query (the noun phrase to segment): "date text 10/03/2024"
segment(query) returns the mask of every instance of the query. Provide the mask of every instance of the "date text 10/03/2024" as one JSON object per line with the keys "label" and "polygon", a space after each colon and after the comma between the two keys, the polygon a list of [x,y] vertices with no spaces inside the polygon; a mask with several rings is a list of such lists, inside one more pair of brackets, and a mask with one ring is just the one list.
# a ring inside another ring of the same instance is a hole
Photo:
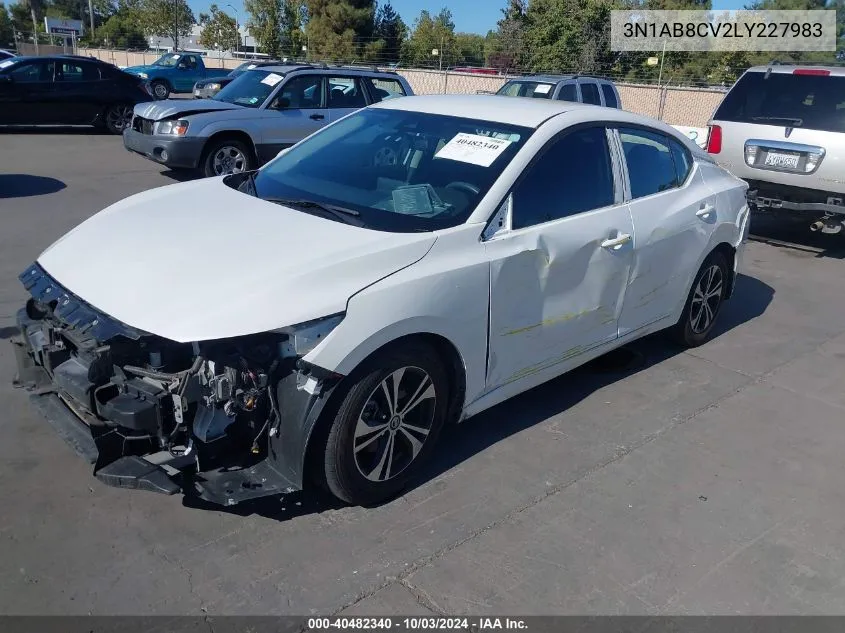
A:
{"label": "date text 10/03/2024", "polygon": [[311,631],[328,630],[382,630],[415,631],[425,630],[436,631],[463,631],[472,632],[486,630],[527,630],[526,621],[520,618],[494,617],[468,618],[464,617],[449,618],[445,617],[410,617],[402,618],[380,617],[359,617],[339,618],[308,618],[307,629]]}

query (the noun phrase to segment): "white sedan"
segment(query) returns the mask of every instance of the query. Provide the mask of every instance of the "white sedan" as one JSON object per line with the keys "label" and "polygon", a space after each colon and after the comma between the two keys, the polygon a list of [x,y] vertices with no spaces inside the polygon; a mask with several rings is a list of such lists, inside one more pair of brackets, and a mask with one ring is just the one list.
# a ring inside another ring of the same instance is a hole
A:
{"label": "white sedan", "polygon": [[573,103],[485,96],[427,96],[388,101],[347,116],[287,150],[259,171],[178,184],[135,195],[97,214],[50,246],[20,277],[32,297],[19,314],[19,383],[39,389],[34,401],[81,453],[96,461],[95,475],[107,484],[173,493],[181,491],[224,505],[323,483],[338,499],[355,504],[378,503],[398,493],[431,455],[443,424],[465,419],[637,338],[668,328],[684,346],[703,344],[733,289],[748,228],[747,187],[671,126],[628,112]]}

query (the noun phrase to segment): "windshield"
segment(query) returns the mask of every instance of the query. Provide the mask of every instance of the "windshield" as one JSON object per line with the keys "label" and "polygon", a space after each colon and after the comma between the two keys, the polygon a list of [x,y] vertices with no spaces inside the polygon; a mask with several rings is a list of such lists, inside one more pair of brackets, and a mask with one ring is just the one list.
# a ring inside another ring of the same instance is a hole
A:
{"label": "windshield", "polygon": [[845,132],[845,77],[814,75],[798,75],[779,73],[770,73],[767,79],[765,73],[755,71],[743,75],[716,111],[714,120],[798,127],[831,132]]}
{"label": "windshield", "polygon": [[342,208],[355,214],[355,223],[372,229],[395,232],[435,231],[464,223],[484,196],[532,133],[533,129],[470,119],[400,110],[372,108],[359,111],[296,145],[256,174],[254,181],[255,193],[265,199],[308,201]]}
{"label": "windshield", "polygon": [[176,67],[178,63],[182,56],[179,54],[165,54],[153,63],[154,66],[171,67]]}
{"label": "windshield", "polygon": [[230,77],[234,77],[238,76],[248,70],[256,68],[256,62],[244,62],[231,71],[228,75]]}
{"label": "windshield", "polygon": [[509,81],[496,93],[500,95],[519,97],[528,97],[549,99],[554,91],[554,85],[551,83],[532,81]]}
{"label": "windshield", "polygon": [[213,97],[213,99],[242,106],[255,108],[260,107],[282,79],[284,75],[260,70],[249,70],[240,74],[232,81]]}

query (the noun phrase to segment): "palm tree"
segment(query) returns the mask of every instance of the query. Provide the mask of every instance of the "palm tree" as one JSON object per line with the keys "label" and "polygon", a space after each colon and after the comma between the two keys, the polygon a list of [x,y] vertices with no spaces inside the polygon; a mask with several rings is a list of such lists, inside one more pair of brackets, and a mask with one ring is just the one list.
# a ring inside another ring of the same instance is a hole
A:
{"label": "palm tree", "polygon": [[37,35],[38,27],[38,15],[43,12],[43,7],[42,0],[21,0],[21,4],[29,7],[33,26],[33,39],[36,51],[36,56],[38,53],[38,39]]}

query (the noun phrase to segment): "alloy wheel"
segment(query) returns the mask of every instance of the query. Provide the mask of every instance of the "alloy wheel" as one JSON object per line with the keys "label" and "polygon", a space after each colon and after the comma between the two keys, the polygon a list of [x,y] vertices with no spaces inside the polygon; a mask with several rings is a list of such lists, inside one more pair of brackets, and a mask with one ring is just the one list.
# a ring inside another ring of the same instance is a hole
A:
{"label": "alloy wheel", "polygon": [[115,131],[122,131],[128,127],[131,121],[133,114],[133,110],[130,106],[121,105],[110,108],[107,113],[107,124],[109,128]]}
{"label": "alloy wheel", "polygon": [[236,147],[230,146],[222,146],[213,154],[212,166],[213,170],[216,175],[226,175],[244,172],[246,170],[247,160],[243,152]]}
{"label": "alloy wheel", "polygon": [[714,263],[706,269],[700,276],[694,292],[689,313],[690,327],[695,334],[706,332],[713,323],[721,301],[723,292],[723,274],[721,268]]}
{"label": "alloy wheel", "polygon": [[354,460],[360,474],[371,482],[384,482],[397,476],[417,458],[431,431],[434,419],[437,396],[433,381],[427,372],[417,367],[402,367],[384,378],[369,396],[362,409],[355,427],[353,442]]}

